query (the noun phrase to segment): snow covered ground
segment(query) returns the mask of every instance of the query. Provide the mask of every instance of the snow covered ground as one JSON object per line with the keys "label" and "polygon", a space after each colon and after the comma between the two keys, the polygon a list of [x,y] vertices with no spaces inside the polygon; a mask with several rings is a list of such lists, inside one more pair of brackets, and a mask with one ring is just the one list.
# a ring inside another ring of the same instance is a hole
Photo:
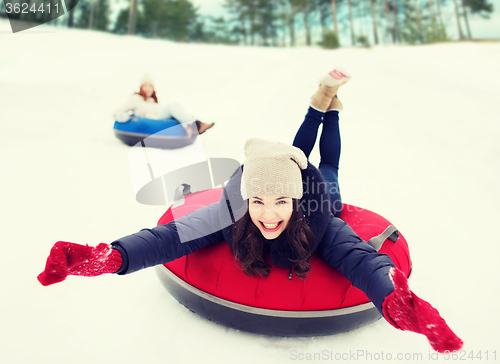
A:
{"label": "snow covered ground", "polygon": [[[216,121],[216,126],[200,138],[207,157],[233,157],[243,162],[243,143],[249,136],[291,142],[304,114],[318,78],[335,66],[344,66],[352,72],[354,79],[339,92],[345,110],[341,115],[343,143],[340,180],[345,202],[362,206],[386,216],[402,231],[409,243],[414,265],[411,288],[421,297],[431,302],[465,343],[463,360],[482,351],[482,358],[472,362],[500,362],[498,233],[500,135],[498,86],[500,82],[500,43],[460,43],[413,47],[400,46],[329,51],[314,48],[274,49],[182,44],[44,26],[12,35],[8,22],[0,20],[0,133],[2,250],[0,256],[0,363],[270,363],[309,362],[307,354],[324,353],[314,361],[339,362],[365,362],[368,357],[411,363],[434,362],[430,346],[424,336],[396,330],[382,320],[347,334],[313,338],[275,338],[240,332],[214,324],[190,312],[168,294],[151,268],[128,276],[107,275],[95,278],[69,277],[65,282],[43,288],[35,278],[43,269],[51,246],[58,240],[97,245],[154,225],[167,206],[145,206],[135,202],[128,166],[129,148],[113,137],[111,112],[138,88],[139,77],[147,70],[154,77],[160,101],[178,99],[204,121]],[[313,152],[312,161],[317,163],[318,151]]]}

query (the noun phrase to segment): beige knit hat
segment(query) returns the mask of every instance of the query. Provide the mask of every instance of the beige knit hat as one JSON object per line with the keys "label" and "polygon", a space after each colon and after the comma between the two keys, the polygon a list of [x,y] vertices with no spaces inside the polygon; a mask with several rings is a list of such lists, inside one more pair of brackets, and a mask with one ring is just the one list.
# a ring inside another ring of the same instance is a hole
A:
{"label": "beige knit hat", "polygon": [[143,75],[140,81],[140,84],[141,88],[144,84],[148,83],[154,86],[153,80],[152,79],[150,75],[146,73],[146,74]]}
{"label": "beige knit hat", "polygon": [[270,142],[259,139],[249,139],[246,143],[244,148],[246,159],[243,170],[241,192],[243,199],[264,195],[277,195],[291,198],[300,199],[303,193],[301,170],[306,168],[308,163],[307,158],[301,149],[284,143],[274,142]]}

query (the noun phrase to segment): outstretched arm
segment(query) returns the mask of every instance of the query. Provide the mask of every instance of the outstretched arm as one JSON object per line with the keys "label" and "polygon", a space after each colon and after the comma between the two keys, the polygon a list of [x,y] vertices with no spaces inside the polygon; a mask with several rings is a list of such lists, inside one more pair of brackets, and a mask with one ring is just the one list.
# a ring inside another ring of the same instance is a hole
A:
{"label": "outstretched arm", "polygon": [[144,268],[169,262],[207,246],[224,240],[218,221],[218,202],[204,207],[165,225],[158,226],[152,229],[144,229],[137,233],[118,239],[110,245],[102,243],[95,247],[65,242],[57,242],[52,248],[46,264],[46,268],[38,277],[39,282],[45,286],[63,281],[68,275],[97,276],[106,273],[128,274]]}
{"label": "outstretched arm", "polygon": [[421,299],[410,290],[405,275],[398,269],[396,268],[391,271],[390,276],[394,284],[394,291],[389,295],[385,299],[382,306],[384,316],[389,323],[396,328],[405,331],[411,331],[425,335],[428,339],[433,349],[442,353],[446,351],[450,352],[457,351],[463,346],[463,342],[449,327],[436,309],[431,304],[426,301]]}
{"label": "outstretched arm", "polygon": [[393,284],[389,277],[389,273],[394,266],[392,259],[388,256],[384,254],[379,254],[371,245],[364,241],[354,232],[350,226],[340,219],[333,219],[328,230],[325,235],[329,237],[327,241],[322,241],[318,247],[318,252],[326,262],[347,278],[356,287],[363,291],[382,314],[382,303],[386,296],[390,294],[393,290]]}
{"label": "outstretched arm", "polygon": [[128,274],[144,268],[169,262],[191,253],[204,247],[224,240],[218,214],[220,204],[217,202],[194,211],[167,224],[158,226],[152,229],[144,229],[137,233],[118,239],[111,244],[113,248],[118,249],[124,258],[124,263],[117,274]]}
{"label": "outstretched arm", "polygon": [[318,251],[326,261],[352,282],[354,286],[362,290],[380,311],[388,322],[396,328],[422,334],[426,336],[434,350],[441,352],[459,350],[463,344],[462,340],[454,334],[436,309],[410,291],[406,277],[399,269],[395,267],[390,257],[384,254],[380,254],[366,242],[360,239],[350,227],[343,221],[335,220],[335,224],[345,224],[336,231],[331,231],[333,238],[330,242],[320,244]]}

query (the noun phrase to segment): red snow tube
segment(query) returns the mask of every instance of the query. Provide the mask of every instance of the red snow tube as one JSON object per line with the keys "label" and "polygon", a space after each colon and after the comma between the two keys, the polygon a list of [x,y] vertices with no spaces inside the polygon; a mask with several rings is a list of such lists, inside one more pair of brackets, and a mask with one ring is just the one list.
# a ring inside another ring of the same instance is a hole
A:
{"label": "red snow tube", "polygon": [[[221,242],[169,263],[157,267],[157,274],[162,282],[172,295],[189,309],[213,321],[241,330],[263,334],[281,336],[315,336],[332,334],[351,330],[381,318],[378,311],[362,291],[352,286],[351,282],[315,254],[310,260],[311,271],[307,278],[303,280],[295,276],[289,280],[289,269],[273,266],[270,275],[266,278],[248,276],[239,268],[227,243]],[[349,205],[344,204],[341,218],[347,222],[362,239],[367,240],[382,233],[391,224],[388,220],[373,212]],[[396,243],[386,239],[379,252],[390,256],[396,266],[408,276],[411,268],[411,262],[407,242],[400,233]],[[175,208],[175,216],[182,216],[203,206],[219,201],[222,191],[221,187],[187,195],[183,205]],[[172,206],[160,219],[158,224],[165,224],[173,220]]]}

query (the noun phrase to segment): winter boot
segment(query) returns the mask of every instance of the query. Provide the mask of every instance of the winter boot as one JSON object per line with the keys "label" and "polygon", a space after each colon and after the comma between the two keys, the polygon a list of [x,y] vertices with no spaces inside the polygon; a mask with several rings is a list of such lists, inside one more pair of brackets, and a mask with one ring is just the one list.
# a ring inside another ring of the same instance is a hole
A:
{"label": "winter boot", "polygon": [[343,108],[342,104],[339,100],[337,96],[338,95],[335,95],[332,100],[328,108],[328,111],[336,110],[339,111],[343,110]]}
{"label": "winter boot", "polygon": [[210,124],[202,122],[198,120],[196,120],[196,124],[198,129],[198,134],[200,135],[202,134],[209,129],[213,127],[215,123],[210,123]]}
{"label": "winter boot", "polygon": [[351,77],[344,72],[335,69],[329,73],[321,79],[319,87],[317,91],[313,96],[311,100],[311,106],[316,109],[324,112],[328,110],[340,110],[342,106],[336,97],[337,92],[339,87],[349,81]]}

